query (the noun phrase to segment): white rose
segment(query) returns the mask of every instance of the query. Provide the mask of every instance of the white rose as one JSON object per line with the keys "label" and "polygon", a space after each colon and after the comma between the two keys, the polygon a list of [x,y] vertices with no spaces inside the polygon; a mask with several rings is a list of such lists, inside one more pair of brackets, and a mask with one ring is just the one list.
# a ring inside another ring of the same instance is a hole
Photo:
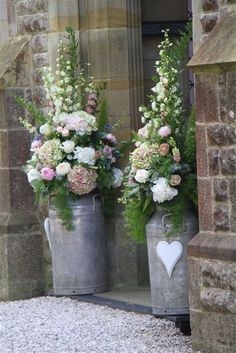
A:
{"label": "white rose", "polygon": [[157,110],[157,105],[155,101],[154,100],[151,104],[151,106],[154,111]]}
{"label": "white rose", "polygon": [[147,180],[149,176],[149,171],[148,171],[144,169],[139,169],[136,171],[135,180],[138,181],[140,183],[145,183]]}
{"label": "white rose", "polygon": [[75,145],[74,141],[69,140],[67,141],[66,141],[62,143],[63,149],[65,153],[72,153],[75,147]]}
{"label": "white rose", "polygon": [[30,169],[28,173],[27,174],[28,182],[31,184],[32,181],[35,180],[39,180],[41,179],[41,175],[39,171],[36,169]]}
{"label": "white rose", "polygon": [[52,131],[52,127],[48,124],[47,123],[43,125],[41,125],[39,130],[41,134],[47,136],[51,135]]}
{"label": "white rose", "polygon": [[78,147],[75,148],[74,153],[74,158],[77,159],[78,163],[84,163],[90,165],[95,165],[95,149],[91,147],[85,147],[83,148],[78,146]]}
{"label": "white rose", "polygon": [[160,203],[171,200],[172,199],[178,194],[178,190],[174,188],[169,186],[167,179],[163,177],[159,177],[154,183],[155,184],[151,189],[151,190],[153,193],[153,201],[156,202]]}
{"label": "white rose", "polygon": [[112,187],[115,188],[116,188],[120,187],[122,183],[123,173],[120,169],[114,167],[113,169],[112,167],[113,176],[114,180],[113,181]]}
{"label": "white rose", "polygon": [[58,164],[56,168],[56,172],[58,176],[63,176],[69,173],[71,169],[70,163],[66,162],[61,162],[63,163]]}

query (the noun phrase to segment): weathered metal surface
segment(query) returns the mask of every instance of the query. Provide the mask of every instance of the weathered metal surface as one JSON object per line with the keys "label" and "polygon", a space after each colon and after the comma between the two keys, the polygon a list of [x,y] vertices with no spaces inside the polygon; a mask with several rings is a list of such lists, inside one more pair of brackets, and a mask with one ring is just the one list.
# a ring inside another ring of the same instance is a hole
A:
{"label": "weathered metal surface", "polygon": [[92,195],[87,195],[82,197],[76,202],[71,203],[73,214],[74,229],[71,231],[66,231],[57,215],[55,208],[49,207],[49,240],[52,255],[53,281],[54,294],[59,295],[67,295],[90,294],[97,292],[102,292],[108,290],[107,249],[107,242],[104,223],[103,206],[100,199]]}
{"label": "weathered metal surface", "polygon": [[[164,217],[166,212],[159,209],[150,220],[146,227],[146,232],[148,248],[149,266],[153,314],[162,316],[169,315],[183,315],[188,314],[189,310],[188,292],[187,267],[186,251],[188,242],[195,236],[198,230],[198,223],[195,214],[190,212],[186,214],[185,220],[182,231],[174,237],[168,238],[166,236],[171,225],[170,217]],[[162,241],[166,241],[169,243],[176,241],[180,242],[182,246],[182,254],[175,265],[170,279],[166,269],[162,261],[157,255],[157,244]]]}

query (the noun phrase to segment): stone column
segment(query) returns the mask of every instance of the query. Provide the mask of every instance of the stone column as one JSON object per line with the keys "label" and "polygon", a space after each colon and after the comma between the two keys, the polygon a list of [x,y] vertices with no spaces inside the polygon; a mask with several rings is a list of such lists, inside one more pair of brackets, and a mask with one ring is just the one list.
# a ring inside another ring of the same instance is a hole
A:
{"label": "stone column", "polygon": [[[79,0],[80,39],[81,59],[82,63],[90,63],[89,69],[91,74],[97,82],[105,82],[107,86],[104,95],[108,103],[109,119],[112,124],[116,123],[120,121],[120,127],[114,130],[114,132],[120,140],[130,138],[130,129],[137,129],[139,122],[138,106],[143,102],[143,77],[141,23],[141,0],[119,0],[115,1],[109,0]],[[110,220],[108,225],[108,229],[110,264],[110,273],[111,287],[137,287],[138,284],[143,283],[143,279],[148,277],[147,258],[147,251],[145,247],[136,245],[128,236],[124,228],[124,221],[121,215],[121,210],[117,208],[116,216]]]}
{"label": "stone column", "polygon": [[[219,21],[205,39],[188,65],[195,71],[195,91],[198,177],[200,233],[189,243],[188,251],[190,274],[190,309],[193,349],[206,353],[221,353],[234,352],[236,348],[236,201],[236,93],[235,85],[236,77],[236,26],[236,5],[228,9],[225,15],[222,13]],[[219,1],[203,1],[204,9],[209,5],[209,12],[213,5],[218,9]],[[205,17],[202,17],[203,29],[207,33],[205,26]]]}

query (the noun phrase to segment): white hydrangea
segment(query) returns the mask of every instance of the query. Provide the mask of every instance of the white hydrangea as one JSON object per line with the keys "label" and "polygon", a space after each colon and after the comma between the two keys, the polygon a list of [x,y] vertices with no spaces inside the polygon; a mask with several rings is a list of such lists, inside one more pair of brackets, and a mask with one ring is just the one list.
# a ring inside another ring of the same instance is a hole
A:
{"label": "white hydrangea", "polygon": [[61,162],[63,163],[59,163],[56,168],[56,172],[58,176],[63,176],[69,173],[71,169],[70,163],[66,162]]}
{"label": "white hydrangea", "polygon": [[74,159],[77,159],[78,163],[82,163],[90,165],[95,165],[95,149],[91,147],[79,147],[79,146],[75,148],[74,153]]}
{"label": "white hydrangea", "polygon": [[151,190],[153,193],[153,201],[155,202],[162,203],[166,201],[168,201],[174,198],[178,194],[178,190],[174,188],[169,185],[167,179],[163,177],[159,177],[154,183],[155,184],[151,189]]}
{"label": "white hydrangea", "polygon": [[66,140],[68,141],[65,141],[62,143],[63,149],[65,153],[72,153],[75,147],[75,142],[71,140]]}
{"label": "white hydrangea", "polygon": [[119,168],[114,168],[116,167],[112,168],[113,176],[113,182],[112,186],[113,188],[117,188],[121,186],[122,183],[123,173]]}
{"label": "white hydrangea", "polygon": [[145,183],[147,180],[149,176],[150,172],[144,169],[139,169],[136,171],[135,180],[138,181],[140,183]]}
{"label": "white hydrangea", "polygon": [[42,178],[40,172],[36,169],[30,169],[27,174],[28,182],[31,184],[33,180],[40,180]]}

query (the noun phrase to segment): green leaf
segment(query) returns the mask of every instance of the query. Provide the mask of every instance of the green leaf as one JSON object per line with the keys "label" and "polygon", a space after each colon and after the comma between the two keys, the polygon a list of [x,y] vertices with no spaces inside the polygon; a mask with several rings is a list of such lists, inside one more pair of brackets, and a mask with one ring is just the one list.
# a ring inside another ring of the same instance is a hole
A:
{"label": "green leaf", "polygon": [[105,100],[103,100],[100,105],[100,109],[98,117],[98,129],[100,130],[104,130],[105,126],[108,122],[107,108],[107,104]]}

